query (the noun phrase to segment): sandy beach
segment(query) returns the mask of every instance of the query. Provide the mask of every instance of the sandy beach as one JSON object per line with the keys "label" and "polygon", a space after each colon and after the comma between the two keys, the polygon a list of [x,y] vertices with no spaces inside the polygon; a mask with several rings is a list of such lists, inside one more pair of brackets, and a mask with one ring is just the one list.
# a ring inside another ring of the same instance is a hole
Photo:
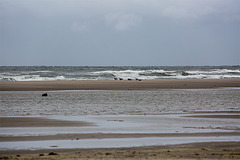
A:
{"label": "sandy beach", "polygon": [[[0,134],[0,159],[7,159],[120,159],[240,159],[240,134],[238,89],[233,88],[240,87],[240,79],[191,79],[187,80],[145,80],[141,81],[131,80],[82,81],[26,81],[0,82],[1,100]],[[43,98],[40,93],[48,92],[50,96]],[[220,89],[228,86],[232,89]],[[74,91],[61,91],[63,90],[76,90]]]}
{"label": "sandy beach", "polygon": [[124,81],[116,80],[92,80],[70,81],[0,81],[0,91],[38,91],[61,90],[145,90],[168,89],[191,89],[208,88],[231,87],[240,87],[240,79],[236,78],[234,79],[186,79],[182,80],[178,79],[176,80],[172,79],[166,80],[145,80],[141,81],[131,80],[122,80]]}

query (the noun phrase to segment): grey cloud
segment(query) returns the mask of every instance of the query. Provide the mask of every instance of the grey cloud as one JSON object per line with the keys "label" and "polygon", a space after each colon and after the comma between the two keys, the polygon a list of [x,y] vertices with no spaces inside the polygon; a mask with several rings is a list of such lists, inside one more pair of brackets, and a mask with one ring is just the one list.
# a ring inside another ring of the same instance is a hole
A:
{"label": "grey cloud", "polygon": [[240,1],[232,0],[228,1],[224,0],[202,0],[198,1],[190,0],[182,0],[177,2],[175,1],[171,1],[163,7],[162,8],[162,16],[171,18],[176,19],[182,19],[180,18],[187,19],[193,19],[213,17],[213,18],[224,21],[224,19],[229,18],[233,16],[236,17],[236,15],[240,15],[240,11],[239,8],[235,8],[239,5],[240,5]]}
{"label": "grey cloud", "polygon": [[172,7],[168,7],[164,9],[162,13],[163,15],[164,16],[172,18],[187,18],[194,19],[199,18],[204,16],[208,16],[208,15],[216,13],[216,10],[214,8],[210,7],[206,6],[208,7],[199,8],[195,9],[197,8],[185,8],[181,7],[171,6]]}
{"label": "grey cloud", "polygon": [[0,0],[0,52],[1,56],[0,61],[0,65],[91,65],[188,65],[208,65],[235,64],[239,63],[239,58],[240,48],[239,44],[240,38],[240,0]]}
{"label": "grey cloud", "polygon": [[89,28],[88,24],[86,23],[88,22],[82,22],[77,21],[73,22],[73,23],[71,27],[71,30],[75,32],[83,32],[88,30]]}
{"label": "grey cloud", "polygon": [[127,30],[131,28],[137,27],[141,24],[141,20],[142,21],[140,17],[136,15],[131,13],[127,14],[123,13],[125,14],[117,13],[113,13],[106,15],[106,24],[110,26],[113,26],[116,30],[120,31]]}

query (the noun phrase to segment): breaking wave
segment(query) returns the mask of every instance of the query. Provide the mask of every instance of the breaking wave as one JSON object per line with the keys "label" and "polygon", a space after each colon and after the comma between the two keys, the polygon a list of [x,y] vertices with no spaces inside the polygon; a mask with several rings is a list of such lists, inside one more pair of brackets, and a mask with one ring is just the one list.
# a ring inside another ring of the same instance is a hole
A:
{"label": "breaking wave", "polygon": [[2,66],[0,72],[0,81],[36,81],[59,80],[111,80],[115,78],[130,79],[141,79],[145,80],[156,79],[212,79],[235,78],[240,78],[240,66],[216,66],[218,67],[210,66],[209,67],[203,66],[183,67],[185,66],[167,67],[114,67],[83,67],[61,66],[42,66],[20,67],[8,67]]}

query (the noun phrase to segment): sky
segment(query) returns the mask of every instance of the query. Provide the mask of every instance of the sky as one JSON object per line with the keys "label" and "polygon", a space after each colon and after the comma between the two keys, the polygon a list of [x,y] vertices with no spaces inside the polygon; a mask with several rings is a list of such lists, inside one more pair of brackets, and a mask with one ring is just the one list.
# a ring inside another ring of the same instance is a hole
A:
{"label": "sky", "polygon": [[63,66],[67,65],[84,66],[152,66],[205,65],[240,65],[240,0],[0,0],[0,66],[17,65],[59,65]]}

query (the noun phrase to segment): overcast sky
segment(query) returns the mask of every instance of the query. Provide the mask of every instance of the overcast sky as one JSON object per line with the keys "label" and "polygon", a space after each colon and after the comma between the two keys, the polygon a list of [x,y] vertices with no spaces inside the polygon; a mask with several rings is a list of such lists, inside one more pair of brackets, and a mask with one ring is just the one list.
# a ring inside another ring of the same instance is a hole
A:
{"label": "overcast sky", "polygon": [[240,0],[0,0],[0,65],[112,65],[156,65],[160,66],[167,65],[240,65]]}

